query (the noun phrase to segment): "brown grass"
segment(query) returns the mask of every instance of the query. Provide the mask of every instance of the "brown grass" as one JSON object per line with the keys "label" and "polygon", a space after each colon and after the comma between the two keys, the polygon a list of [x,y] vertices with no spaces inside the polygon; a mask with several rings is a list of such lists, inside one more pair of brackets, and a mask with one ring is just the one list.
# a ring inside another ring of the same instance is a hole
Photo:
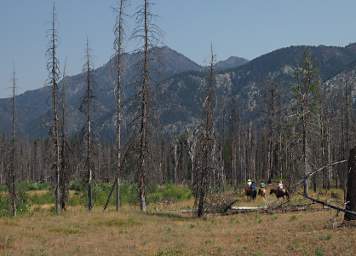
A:
{"label": "brown grass", "polygon": [[142,214],[134,207],[125,207],[118,213],[111,211],[103,213],[99,208],[90,213],[81,208],[71,208],[61,216],[53,216],[47,211],[41,210],[32,214],[32,216],[0,219],[0,255],[172,255],[320,255],[356,255],[356,228],[345,227],[333,229],[331,223],[335,216],[335,211],[305,212],[267,215],[255,213],[225,216],[209,216],[204,219],[196,219],[190,216],[175,215],[172,210],[193,205],[189,202],[181,202],[177,205],[152,205],[149,214]]}

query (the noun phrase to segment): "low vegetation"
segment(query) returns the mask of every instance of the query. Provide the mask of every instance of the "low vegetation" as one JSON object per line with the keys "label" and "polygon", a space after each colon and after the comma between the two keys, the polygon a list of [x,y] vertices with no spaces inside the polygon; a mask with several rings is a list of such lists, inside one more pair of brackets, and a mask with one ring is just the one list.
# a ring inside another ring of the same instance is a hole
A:
{"label": "low vegetation", "polygon": [[[338,227],[334,224],[342,221],[342,215],[336,216],[334,211],[326,210],[285,213],[275,213],[271,214],[253,213],[230,215],[209,215],[201,219],[196,218],[187,210],[193,206],[194,201],[189,188],[170,184],[162,186],[153,186],[149,188],[147,214],[140,212],[136,201],[137,191],[135,186],[127,184],[121,186],[123,206],[118,213],[114,211],[114,204],[110,206],[107,212],[103,213],[102,208],[110,188],[109,184],[96,184],[94,210],[90,213],[84,208],[85,192],[78,181],[71,184],[69,207],[61,216],[55,216],[53,195],[49,185],[21,184],[26,200],[26,211],[16,218],[4,217],[0,218],[0,255],[162,255],[274,255],[277,251],[281,255],[338,255],[342,250],[342,255],[355,255],[356,249],[353,243],[356,239],[356,229],[351,227]],[[255,202],[250,201],[237,192],[237,206],[257,206],[271,203],[277,203],[275,198],[268,195],[266,202],[259,196]],[[341,190],[334,190],[327,193],[320,193],[315,195],[322,199],[329,198],[331,193],[342,197]],[[308,203],[301,196],[295,195],[289,204],[295,205]],[[2,191],[0,203],[5,200],[6,194]],[[4,212],[4,203],[1,207]]]}

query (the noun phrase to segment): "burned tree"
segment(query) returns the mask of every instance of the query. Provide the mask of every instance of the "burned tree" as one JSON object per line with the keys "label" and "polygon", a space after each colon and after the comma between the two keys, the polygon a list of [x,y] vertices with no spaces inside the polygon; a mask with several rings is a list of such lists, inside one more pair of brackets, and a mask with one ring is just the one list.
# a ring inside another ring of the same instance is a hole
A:
{"label": "burned tree", "polygon": [[138,162],[137,173],[139,196],[140,209],[145,212],[146,210],[146,190],[145,192],[147,171],[149,164],[151,154],[150,145],[150,141],[152,133],[150,126],[153,120],[152,107],[151,109],[152,100],[150,90],[151,84],[152,82],[150,76],[151,50],[157,39],[158,29],[152,22],[154,16],[152,13],[152,4],[150,0],[144,0],[142,5],[136,13],[136,18],[137,26],[133,33],[132,37],[139,40],[143,47],[139,49],[142,56],[139,69],[141,73],[140,78],[138,93],[137,95],[139,107],[138,114],[138,132],[137,136],[138,140]]}
{"label": "burned tree", "polygon": [[52,154],[53,162],[52,167],[55,173],[55,209],[57,214],[61,213],[60,212],[60,187],[61,165],[60,145],[59,132],[59,126],[58,103],[58,83],[60,74],[59,67],[59,63],[57,57],[57,49],[58,39],[56,23],[56,10],[55,5],[53,5],[52,16],[52,20],[51,27],[49,30],[49,47],[47,51],[48,60],[47,67],[49,74],[49,85],[51,89],[52,109],[52,122],[50,130],[50,134],[52,142]]}
{"label": "burned tree", "polygon": [[[310,138],[311,120],[313,116],[313,111],[315,111],[315,106],[318,102],[317,99],[318,95],[319,83],[319,78],[316,69],[309,51],[306,51],[304,54],[303,61],[296,74],[297,81],[297,85],[295,88],[295,96],[298,106],[297,116],[301,125],[302,157],[302,164],[304,171],[304,176],[307,177],[311,172],[311,161],[310,157],[311,153],[311,148],[309,144]],[[308,195],[308,180],[306,177],[304,180],[304,195]]]}
{"label": "burned tree", "polygon": [[92,75],[93,69],[91,59],[89,44],[88,38],[86,42],[85,59],[84,69],[85,75],[85,93],[81,104],[80,109],[85,115],[84,139],[85,143],[85,163],[84,161],[85,168],[85,172],[87,187],[87,207],[90,212],[93,207],[93,170],[94,164],[93,166],[92,151],[92,141],[93,137],[92,128],[92,110],[93,90],[92,85],[93,87],[93,82]]}
{"label": "burned tree", "polygon": [[8,172],[7,179],[7,184],[10,197],[11,209],[11,214],[14,218],[15,217],[17,213],[17,207],[16,178],[16,161],[17,163],[16,156],[16,74],[14,69],[13,73],[12,82],[12,87],[11,110],[12,117],[11,126],[11,140],[10,159]]}
{"label": "burned tree", "polygon": [[278,149],[279,125],[278,119],[279,115],[279,93],[277,88],[277,84],[271,80],[267,80],[267,88],[265,98],[266,98],[267,120],[267,138],[268,142],[267,161],[267,173],[266,178],[270,184],[274,178],[275,179],[277,175],[276,171],[278,167],[277,165],[278,164]]}
{"label": "burned tree", "polygon": [[63,71],[63,75],[61,95],[61,111],[60,134],[61,138],[60,151],[61,166],[60,185],[60,201],[61,209],[64,210],[66,209],[66,204],[68,200],[69,192],[70,171],[68,157],[69,146],[67,141],[66,128],[66,82],[65,78],[66,72],[66,64]]}
{"label": "burned tree", "polygon": [[214,63],[214,55],[212,50],[211,52],[211,57],[207,80],[206,83],[206,96],[203,103],[203,116],[198,138],[196,149],[197,154],[194,165],[193,186],[193,192],[195,199],[195,206],[197,210],[197,216],[202,217],[207,209],[208,197],[217,192],[216,188],[219,181],[217,175],[219,173],[216,158],[218,153],[214,131],[214,118],[215,96],[215,86]]}
{"label": "burned tree", "polygon": [[120,200],[120,180],[122,169],[121,163],[122,161],[121,133],[122,113],[123,115],[122,106],[122,83],[123,63],[122,58],[124,51],[123,45],[124,35],[124,20],[126,0],[120,0],[119,6],[117,11],[117,15],[116,22],[114,29],[115,37],[114,47],[116,56],[116,83],[115,90],[116,108],[116,145],[116,182],[116,210],[118,211],[121,203]]}
{"label": "burned tree", "polygon": [[352,220],[356,220],[356,214],[351,213],[352,210],[355,213],[356,211],[356,148],[352,148],[350,152],[349,161],[349,166],[347,186],[346,203],[345,202],[346,208],[345,206],[346,210],[350,211],[345,213],[344,219],[348,221]]}

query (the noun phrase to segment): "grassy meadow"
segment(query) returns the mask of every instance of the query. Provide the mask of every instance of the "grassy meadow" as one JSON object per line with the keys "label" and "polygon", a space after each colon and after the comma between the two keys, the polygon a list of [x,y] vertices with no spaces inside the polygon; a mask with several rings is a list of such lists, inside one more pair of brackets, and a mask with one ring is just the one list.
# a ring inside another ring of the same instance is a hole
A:
{"label": "grassy meadow", "polygon": [[[315,255],[356,255],[356,228],[335,225],[342,222],[342,214],[336,215],[335,211],[327,210],[266,214],[254,213],[227,215],[209,215],[202,219],[197,219],[187,211],[182,213],[181,209],[190,209],[193,205],[193,199],[188,188],[170,185],[151,188],[148,197],[150,203],[148,213],[141,213],[130,195],[135,190],[128,185],[122,191],[124,205],[118,214],[111,205],[108,211],[103,212],[102,205],[109,185],[101,185],[96,191],[96,207],[90,213],[82,206],[86,196],[79,189],[70,191],[71,199],[69,209],[60,216],[54,216],[52,194],[45,185],[33,188],[24,185],[26,200],[23,212],[16,219],[5,216],[0,218],[0,255],[158,255],[165,256],[186,255]],[[236,205],[262,205],[276,201],[268,195],[267,202],[260,198],[255,202],[250,202],[243,196],[237,195],[239,200]],[[299,196],[294,196],[290,204],[307,203]],[[336,198],[340,196],[338,191],[334,191],[332,196]],[[5,191],[0,194],[4,202]],[[312,208],[318,209],[319,205]]]}

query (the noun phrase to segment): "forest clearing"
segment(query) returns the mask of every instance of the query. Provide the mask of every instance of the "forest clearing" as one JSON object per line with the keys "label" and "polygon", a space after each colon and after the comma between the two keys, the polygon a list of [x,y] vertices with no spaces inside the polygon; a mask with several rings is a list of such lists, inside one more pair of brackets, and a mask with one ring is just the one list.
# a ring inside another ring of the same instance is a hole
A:
{"label": "forest clearing", "polygon": [[[255,23],[257,7],[238,24],[236,13],[244,14],[240,1],[111,0],[111,15],[109,15],[109,3],[86,1],[86,8],[77,1],[56,1],[26,7],[12,0],[3,5],[10,8],[2,15],[0,7],[0,25],[9,24],[5,29],[13,32],[4,37],[9,40],[4,48],[0,45],[0,56],[7,55],[6,61],[0,60],[0,80],[4,75],[2,70],[8,69],[9,53],[22,53],[25,48],[35,61],[40,51],[46,61],[40,65],[27,62],[27,55],[21,54],[17,66],[13,60],[11,78],[6,81],[6,89],[10,84],[11,97],[0,98],[0,255],[152,255],[152,256],[179,256],[180,255],[356,255],[356,42],[336,46],[293,45],[303,33],[297,37],[286,21],[291,17],[282,17],[271,27],[285,26],[295,40],[287,47],[279,45],[266,53],[261,43],[272,43],[266,35],[255,41],[266,28],[255,29],[270,18]],[[225,42],[235,39],[229,51],[235,51],[235,44],[243,39],[245,34],[258,32],[248,39],[244,51],[249,51],[253,41],[259,43],[252,59],[230,56],[226,60],[219,60],[220,52],[226,54]],[[182,33],[170,42],[181,41],[187,51],[204,54],[204,61],[199,64],[165,45],[161,28],[169,24],[174,27],[168,34]],[[41,27],[47,15],[46,33],[38,40],[38,31],[26,35],[26,38],[18,38],[28,20],[36,20],[34,27]],[[192,6],[201,1],[206,9],[195,6],[193,17],[182,18]],[[288,1],[290,14],[300,5],[309,10],[310,2],[292,7],[292,1]],[[44,86],[30,88],[31,80],[42,79]],[[195,17],[208,18],[193,30]],[[27,46],[41,45],[34,56]],[[84,38],[78,38],[86,27],[92,33]],[[100,66],[95,66],[97,52],[101,55]],[[21,86],[34,89],[19,93]],[[191,40],[199,30],[202,38]],[[157,14],[166,15],[166,20],[161,22]],[[213,40],[225,38],[217,47]],[[229,32],[222,37],[215,32]],[[300,17],[294,23],[301,25]],[[215,11],[221,15],[220,19],[215,16]],[[17,42],[26,42],[26,47]],[[84,8],[95,12],[90,14]]]}
{"label": "forest clearing", "polygon": [[[48,190],[33,190],[29,192],[29,197],[36,197],[33,201],[41,204],[33,205],[27,213],[19,217],[13,218],[0,218],[0,255],[158,255],[165,256],[188,255],[310,255],[316,256],[329,255],[355,255],[356,227],[348,227],[340,225],[343,218],[343,214],[336,215],[335,211],[328,209],[322,209],[318,204],[305,211],[267,213],[221,214],[209,214],[200,220],[187,211],[194,203],[184,189],[178,188],[168,196],[161,197],[162,202],[153,203],[148,205],[147,213],[142,213],[137,206],[130,204],[123,205],[119,213],[115,211],[113,205],[105,213],[99,205],[90,212],[81,206],[70,206],[60,217],[53,214],[54,204],[48,204],[45,198]],[[259,206],[265,205],[265,201],[260,198],[253,202],[247,199],[243,195],[239,195],[237,205]],[[296,196],[289,204],[308,204],[303,198]],[[266,201],[276,203],[275,197],[268,196]],[[341,195],[341,191],[334,191],[333,195]],[[173,190],[168,188],[161,191]],[[74,191],[70,193],[74,196]]]}

